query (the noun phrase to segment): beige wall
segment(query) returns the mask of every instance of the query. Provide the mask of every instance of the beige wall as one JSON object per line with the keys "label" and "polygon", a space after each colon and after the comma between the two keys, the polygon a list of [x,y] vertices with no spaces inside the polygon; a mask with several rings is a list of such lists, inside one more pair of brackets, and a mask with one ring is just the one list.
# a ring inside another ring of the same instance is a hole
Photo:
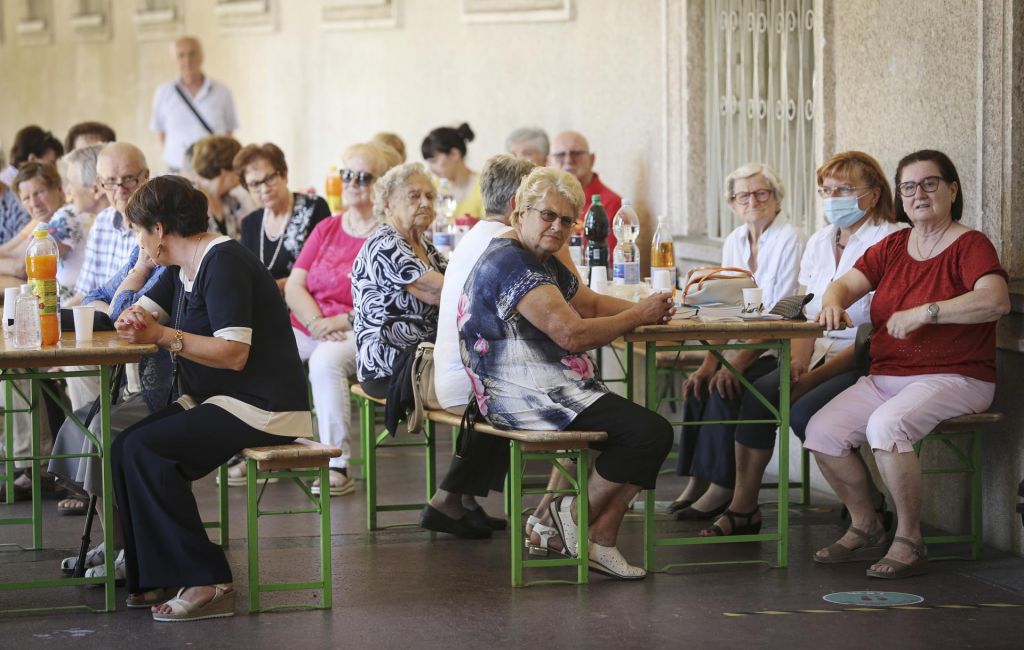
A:
{"label": "beige wall", "polygon": [[[292,170],[291,185],[321,187],[328,167],[348,144],[365,139],[378,130],[394,130],[404,138],[414,160],[419,158],[419,144],[431,128],[468,121],[478,136],[469,147],[469,165],[478,170],[489,155],[503,150],[505,135],[517,126],[537,124],[552,133],[570,127],[586,133],[597,156],[596,168],[610,187],[656,209],[661,190],[663,59],[661,36],[661,1],[575,0],[573,21],[529,24],[465,24],[459,17],[460,0],[400,1],[399,28],[364,31],[322,31],[319,26],[320,1],[283,1],[278,31],[269,34],[218,36],[211,0],[185,0],[185,30],[204,41],[208,74],[232,86],[242,127],[237,135],[243,142],[271,140],[283,147]],[[65,15],[59,15],[54,46],[21,48],[14,45],[12,11],[5,1],[4,34],[0,50],[0,137],[6,149],[17,128],[35,121],[61,136],[75,120],[102,119],[115,127],[121,139],[141,145],[155,168],[159,168],[159,146],[148,128],[153,89],[176,74],[165,41],[138,41],[132,19],[135,1],[114,0],[113,40],[95,44],[70,43]],[[57,2],[58,12],[70,13],[72,3]]]}

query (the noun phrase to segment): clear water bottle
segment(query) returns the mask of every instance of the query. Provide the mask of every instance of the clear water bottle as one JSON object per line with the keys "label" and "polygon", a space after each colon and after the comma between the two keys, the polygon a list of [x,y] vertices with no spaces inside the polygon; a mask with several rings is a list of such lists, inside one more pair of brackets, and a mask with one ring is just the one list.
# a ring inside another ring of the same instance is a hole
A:
{"label": "clear water bottle", "polygon": [[457,204],[457,202],[451,189],[449,180],[442,177],[439,181],[437,197],[438,204],[437,211],[439,218],[443,218],[446,224],[452,224]]}
{"label": "clear water bottle", "polygon": [[15,321],[13,341],[13,347],[21,349],[37,349],[41,347],[42,339],[38,300],[33,291],[33,284],[22,284],[15,308]]}
{"label": "clear water bottle", "polygon": [[640,283],[640,263],[637,247],[635,243],[640,229],[638,216],[632,206],[630,199],[624,197],[621,207],[614,217],[613,224],[613,231],[616,237],[617,243],[613,253],[613,278],[615,284],[628,285],[636,285]]}
{"label": "clear water bottle", "polygon": [[444,178],[440,178],[438,186],[436,212],[436,218],[432,228],[432,238],[434,245],[442,255],[448,258],[455,246],[455,233],[454,214],[456,207],[456,200],[451,190],[449,181]]}

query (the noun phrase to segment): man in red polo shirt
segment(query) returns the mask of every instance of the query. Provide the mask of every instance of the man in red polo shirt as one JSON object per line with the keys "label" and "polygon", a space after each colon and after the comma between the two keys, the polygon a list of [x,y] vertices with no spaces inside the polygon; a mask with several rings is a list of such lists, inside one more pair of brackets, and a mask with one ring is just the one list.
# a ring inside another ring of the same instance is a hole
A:
{"label": "man in red polo shirt", "polygon": [[[596,155],[589,150],[588,142],[582,134],[572,131],[565,131],[556,135],[552,141],[548,162],[549,166],[557,167],[575,176],[583,187],[586,202],[580,215],[582,220],[590,206],[594,194],[600,195],[602,204],[608,216],[610,227],[617,212],[621,206],[621,196],[604,185],[593,170]],[[616,238],[611,230],[608,239],[609,257],[616,246]]]}

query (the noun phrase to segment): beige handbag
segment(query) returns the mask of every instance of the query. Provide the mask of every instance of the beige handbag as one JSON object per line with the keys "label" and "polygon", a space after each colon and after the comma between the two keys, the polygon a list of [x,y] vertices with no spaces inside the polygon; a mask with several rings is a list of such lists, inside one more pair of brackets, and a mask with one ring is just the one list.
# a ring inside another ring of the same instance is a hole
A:
{"label": "beige handbag", "polygon": [[721,303],[729,305],[743,305],[743,288],[757,288],[751,272],[741,268],[712,266],[694,268],[688,273],[683,295],[684,304],[697,306]]}

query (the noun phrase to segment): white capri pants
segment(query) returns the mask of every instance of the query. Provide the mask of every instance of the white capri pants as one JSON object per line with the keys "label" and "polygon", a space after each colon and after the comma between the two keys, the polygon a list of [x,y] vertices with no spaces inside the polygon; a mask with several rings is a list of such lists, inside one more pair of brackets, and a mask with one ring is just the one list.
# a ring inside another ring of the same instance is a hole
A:
{"label": "white capri pants", "polygon": [[345,341],[319,341],[292,327],[301,360],[309,362],[309,375],[320,441],[342,449],[342,456],[330,460],[330,467],[347,468],[351,455],[349,436],[351,405],[348,378],[355,375],[357,351],[354,332],[347,332]]}
{"label": "white capri pants", "polygon": [[912,376],[872,375],[860,378],[857,383],[841,393],[815,414],[807,425],[805,447],[810,450],[837,457],[845,456],[865,442],[869,443],[872,450],[911,452],[914,444],[932,431],[939,422],[960,415],[983,412],[992,403],[996,384],[956,374],[928,374]]}

